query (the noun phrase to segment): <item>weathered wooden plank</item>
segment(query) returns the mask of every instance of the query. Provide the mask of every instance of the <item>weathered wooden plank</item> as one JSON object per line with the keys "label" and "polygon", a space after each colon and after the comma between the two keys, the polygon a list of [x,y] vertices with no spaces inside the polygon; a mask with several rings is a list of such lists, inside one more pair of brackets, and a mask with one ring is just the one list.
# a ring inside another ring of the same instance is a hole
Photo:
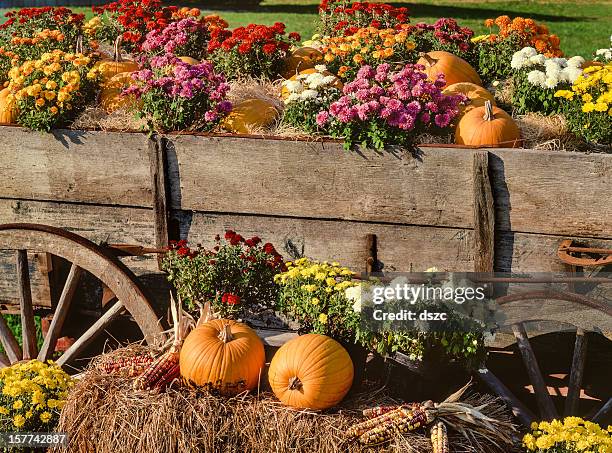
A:
{"label": "weathered wooden plank", "polygon": [[21,317],[23,356],[24,360],[34,359],[37,354],[37,339],[33,308],[32,296],[30,282],[30,277],[27,250],[17,250],[16,254],[17,284],[19,296]]}
{"label": "weathered wooden plank", "polygon": [[20,347],[12,332],[6,322],[2,314],[0,312],[0,341],[9,359],[10,363],[14,363],[22,359],[22,352]]}
{"label": "weathered wooden plank", "polygon": [[[169,215],[167,199],[166,180],[165,138],[156,135],[148,139],[148,154],[150,166],[150,174],[152,190],[152,202],[154,214],[155,242],[155,247],[160,248],[169,246],[169,238],[168,229]],[[157,256],[159,270],[162,266],[162,255]]]}
{"label": "weathered wooden plank", "polygon": [[151,199],[149,168],[147,156],[146,138],[145,134],[58,130],[51,134],[34,132],[23,128],[2,126],[0,130],[0,140],[3,145],[0,151],[0,197],[33,200],[56,200],[105,204],[150,207]]}
{"label": "weathered wooden plank", "polygon": [[187,136],[172,136],[168,151],[168,166],[171,182],[171,207],[185,210],[351,220],[372,221],[471,228],[471,152],[463,150],[426,149],[418,159],[408,153],[396,154],[366,150],[348,153],[337,143],[330,143]]}
{"label": "weathered wooden plank", "polygon": [[341,221],[323,221],[319,220],[192,213],[175,213],[181,226],[181,237],[188,238],[191,243],[200,243],[208,247],[214,246],[214,235],[233,228],[245,237],[257,235],[265,241],[273,243],[282,255],[289,259],[301,256],[307,256],[315,259],[337,261],[358,271],[363,270],[368,256],[365,237],[369,234],[376,234],[377,256],[378,265],[386,272],[407,270],[422,271],[433,266],[467,271],[473,268],[473,260],[471,242],[471,231],[467,230],[444,228],[427,228],[411,226],[398,226]]}
{"label": "weathered wooden plank", "polygon": [[478,151],[473,154],[473,215],[475,256],[474,271],[481,273],[494,272],[494,241],[495,225],[494,202],[489,176],[488,163],[488,151]]}
{"label": "weathered wooden plank", "polygon": [[589,154],[547,151],[513,150],[490,150],[490,165],[495,199],[497,228],[504,231],[528,232],[559,235],[612,238],[612,201],[606,195],[612,186],[612,154]]}

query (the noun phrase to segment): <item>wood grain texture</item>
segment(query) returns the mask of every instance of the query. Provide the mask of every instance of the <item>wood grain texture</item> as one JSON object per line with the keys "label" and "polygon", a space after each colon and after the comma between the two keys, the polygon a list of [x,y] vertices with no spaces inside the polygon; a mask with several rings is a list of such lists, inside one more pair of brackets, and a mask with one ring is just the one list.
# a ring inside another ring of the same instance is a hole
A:
{"label": "wood grain texture", "polygon": [[29,131],[23,128],[2,126],[0,130],[0,141],[3,145],[0,151],[0,197],[33,200],[84,202],[102,204],[150,207],[151,203],[150,179],[145,136],[141,134],[57,130],[51,134]]}
{"label": "wood grain texture", "polygon": [[612,238],[612,200],[606,195],[612,186],[612,154],[592,154],[546,151],[516,150],[491,150],[490,164],[492,183],[494,190],[497,228],[504,231],[526,232],[559,235]]}
{"label": "wood grain texture", "polygon": [[473,154],[473,219],[475,256],[474,271],[480,273],[488,273],[494,271],[494,259],[495,223],[494,202],[490,180],[488,166],[488,151],[478,151]]}
{"label": "wood grain texture", "polygon": [[[166,178],[165,139],[157,135],[148,138],[148,155],[150,166],[150,173],[152,196],[152,203],[154,215],[155,243],[155,248],[163,248],[169,245],[168,223],[169,219],[168,202]],[[157,255],[158,269],[162,270],[162,255]]]}
{"label": "wood grain texture", "polygon": [[471,228],[471,154],[442,149],[424,150],[421,157],[415,158],[408,153],[396,154],[366,150],[348,153],[338,143],[322,143],[187,136],[171,137],[168,152],[172,207],[187,210],[229,213],[256,214],[310,218],[374,221],[406,224],[447,226],[461,228]]}
{"label": "wood grain texture", "polygon": [[584,330],[578,328],[576,334],[575,342],[570,375],[570,380],[568,386],[568,394],[565,402],[564,413],[565,416],[576,415],[578,414],[579,402],[586,359],[587,352],[588,338],[585,334]]}
{"label": "wood grain texture", "polygon": [[22,333],[23,359],[28,360],[36,358],[37,352],[37,338],[33,307],[28,258],[27,250],[17,250],[16,255],[17,283],[19,295]]}

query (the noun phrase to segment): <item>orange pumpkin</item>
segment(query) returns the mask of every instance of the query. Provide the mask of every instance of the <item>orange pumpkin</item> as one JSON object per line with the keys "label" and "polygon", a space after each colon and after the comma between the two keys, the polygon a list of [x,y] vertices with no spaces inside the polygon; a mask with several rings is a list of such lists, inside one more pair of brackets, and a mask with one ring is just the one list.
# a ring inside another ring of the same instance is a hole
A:
{"label": "orange pumpkin", "polygon": [[285,61],[284,70],[282,76],[287,79],[304,70],[313,68],[323,60],[323,54],[318,50],[311,47],[301,47],[292,52],[292,53]]}
{"label": "orange pumpkin", "polygon": [[422,55],[417,64],[425,66],[425,72],[430,80],[435,81],[440,73],[444,74],[446,79],[446,86],[461,82],[470,82],[482,87],[482,82],[476,70],[467,62],[461,58],[448,52],[442,51],[433,51]]}
{"label": "orange pumpkin", "polygon": [[458,116],[455,120],[455,122],[459,120],[468,112],[475,108],[484,106],[486,101],[490,101],[495,106],[495,99],[492,93],[480,86],[469,82],[460,82],[447,86],[442,92],[447,95],[452,95],[463,94],[468,98],[469,104],[460,106],[460,112]]}
{"label": "orange pumpkin", "polygon": [[254,99],[247,99],[233,106],[232,111],[225,117],[221,123],[222,127],[232,133],[249,134],[260,129],[270,126],[278,117],[278,111],[272,102],[262,99],[252,98]]}
{"label": "orange pumpkin", "polygon": [[510,115],[498,107],[494,107],[490,101],[486,101],[485,106],[474,108],[463,116],[457,125],[455,132],[455,142],[458,144],[474,146],[509,147],[520,147],[521,141],[521,134],[518,127]]}
{"label": "orange pumpkin", "polygon": [[17,116],[18,112],[14,100],[10,101],[7,99],[10,92],[9,88],[5,88],[0,91],[0,123],[4,123],[9,124],[15,123]]}
{"label": "orange pumpkin", "polygon": [[[336,78],[332,86],[338,90],[342,91],[344,85],[340,79],[336,75],[326,70],[320,73],[326,76],[332,76]],[[312,74],[318,72],[315,68],[310,68],[299,72],[288,79],[294,81],[296,81],[299,75],[307,75]],[[281,96],[283,100],[288,98],[290,94],[288,89],[284,85],[281,89]]]}
{"label": "orange pumpkin", "polygon": [[257,386],[265,360],[264,346],[254,330],[242,323],[223,319],[215,319],[196,327],[186,338],[181,349],[179,361],[181,376],[195,385],[217,390],[223,395],[232,396],[247,390],[252,390]]}
{"label": "orange pumpkin", "polygon": [[189,64],[191,65],[195,65],[200,64],[200,60],[199,62],[197,59],[187,56],[179,56],[181,57],[177,57],[184,62]]}
{"label": "orange pumpkin", "polygon": [[121,108],[129,108],[135,105],[137,101],[133,96],[124,96],[120,93],[134,82],[131,76],[132,72],[124,72],[114,75],[109,81],[104,84],[101,92],[100,93],[100,105],[107,113],[111,113]]}
{"label": "orange pumpkin", "polygon": [[326,409],[334,406],[342,400],[351,387],[354,373],[353,364],[348,353],[338,342],[324,335],[308,334],[293,339],[283,345],[274,356],[271,362],[268,375],[272,390],[282,403],[292,407],[316,410]]}
{"label": "orange pumpkin", "polygon": [[138,70],[138,64],[131,60],[123,60],[121,56],[121,35],[115,40],[113,59],[104,59],[99,61],[94,65],[94,69],[97,69],[100,74],[103,83],[108,81],[116,75],[125,72],[132,72]]}

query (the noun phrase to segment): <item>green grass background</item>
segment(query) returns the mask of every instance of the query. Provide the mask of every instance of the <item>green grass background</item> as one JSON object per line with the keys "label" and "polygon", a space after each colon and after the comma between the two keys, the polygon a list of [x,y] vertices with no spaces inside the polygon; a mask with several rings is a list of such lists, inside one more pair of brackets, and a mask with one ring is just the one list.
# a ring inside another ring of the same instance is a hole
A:
{"label": "green grass background", "polygon": [[[612,1],[586,1],[582,0],[568,1],[519,0],[515,1],[428,0],[412,3],[398,2],[392,0],[388,3],[409,7],[412,22],[426,21],[432,22],[441,17],[451,17],[457,19],[461,24],[473,28],[477,34],[487,33],[482,21],[504,14],[527,17],[546,23],[552,32],[560,35],[562,48],[567,55],[581,55],[589,58],[595,49],[609,46],[612,32]],[[257,10],[247,11],[212,11],[227,19],[232,27],[251,23],[272,24],[277,21],[286,22],[288,31],[298,31],[306,40],[315,32],[318,0],[265,0]],[[205,10],[206,2],[176,1],[176,5],[195,6]],[[73,8],[90,15],[90,8]],[[4,13],[7,9],[0,9]]]}

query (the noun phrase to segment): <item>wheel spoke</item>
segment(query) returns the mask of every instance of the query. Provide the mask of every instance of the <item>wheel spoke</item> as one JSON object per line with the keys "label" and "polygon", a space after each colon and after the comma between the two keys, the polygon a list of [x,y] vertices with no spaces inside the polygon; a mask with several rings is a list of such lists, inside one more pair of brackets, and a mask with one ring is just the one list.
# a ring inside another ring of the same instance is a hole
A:
{"label": "wheel spoke", "polygon": [[9,328],[4,317],[0,313],[0,340],[9,360],[11,364],[20,361],[22,358],[22,353],[18,343],[15,338],[12,332]]}
{"label": "wheel spoke", "polygon": [[531,382],[534,388],[536,399],[541,415],[546,419],[551,420],[557,417],[557,412],[549,393],[538,363],[530,343],[523,323],[512,324],[512,329],[514,334]]}
{"label": "wheel spoke", "polygon": [[2,352],[0,352],[0,368],[3,368],[10,365],[10,362],[7,356]]}
{"label": "wheel spoke", "polygon": [[570,375],[568,394],[565,404],[564,416],[575,415],[578,410],[578,406],[581,390],[584,369],[587,350],[587,338],[584,331],[578,327],[576,335],[574,350]]}
{"label": "wheel spoke", "polygon": [[73,358],[90,344],[100,333],[104,331],[109,324],[123,311],[124,307],[121,301],[118,301],[86,331],[79,337],[75,343],[71,345],[57,361],[58,365],[63,365]]}
{"label": "wheel spoke", "polygon": [[55,349],[56,344],[68,313],[76,290],[78,285],[79,279],[82,273],[82,269],[73,263],[63,288],[59,301],[47,334],[38,356],[38,360],[45,361],[51,357]]}
{"label": "wheel spoke", "polygon": [[521,423],[525,426],[530,426],[532,422],[536,420],[535,415],[509,390],[497,376],[496,376],[487,368],[482,368],[477,371],[477,376],[495,392],[506,404]]}
{"label": "wheel spoke", "polygon": [[36,357],[36,328],[34,318],[29,272],[27,250],[17,250],[17,281],[19,293],[21,317],[23,345],[23,359],[28,360]]}
{"label": "wheel spoke", "polygon": [[609,398],[607,402],[602,407],[595,415],[592,420],[595,423],[599,423],[604,420],[607,415],[612,409],[612,398]]}

